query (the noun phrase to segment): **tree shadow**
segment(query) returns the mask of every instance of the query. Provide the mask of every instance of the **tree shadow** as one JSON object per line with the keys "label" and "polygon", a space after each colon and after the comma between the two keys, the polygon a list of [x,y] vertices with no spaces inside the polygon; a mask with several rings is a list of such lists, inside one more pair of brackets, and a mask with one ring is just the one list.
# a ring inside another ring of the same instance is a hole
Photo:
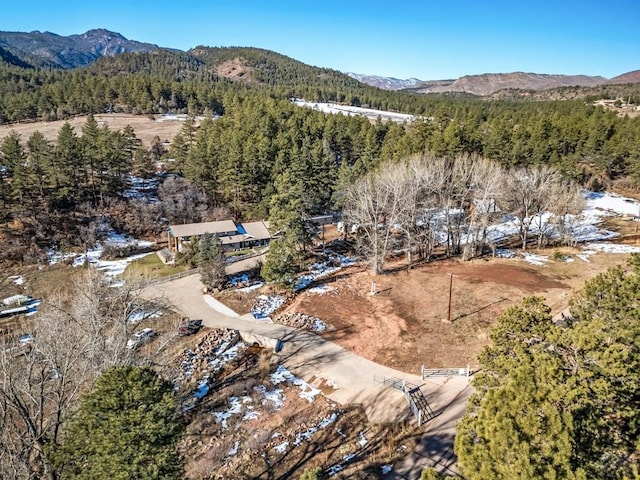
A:
{"label": "tree shadow", "polygon": [[452,323],[463,318],[473,315],[482,311],[492,306],[502,302],[504,301],[508,301],[509,299],[505,297],[502,297],[502,298],[478,308],[475,310],[461,314],[452,319]]}

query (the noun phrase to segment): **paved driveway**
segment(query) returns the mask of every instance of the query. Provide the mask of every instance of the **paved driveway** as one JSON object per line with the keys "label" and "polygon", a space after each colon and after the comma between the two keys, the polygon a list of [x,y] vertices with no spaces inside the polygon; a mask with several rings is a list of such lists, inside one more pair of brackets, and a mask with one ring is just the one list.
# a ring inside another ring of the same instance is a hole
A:
{"label": "paved driveway", "polygon": [[452,450],[455,423],[464,413],[464,402],[471,391],[468,379],[461,377],[442,378],[422,381],[420,377],[377,364],[315,334],[262,320],[256,320],[249,315],[234,317],[220,312],[210,306],[202,292],[203,288],[198,275],[194,274],[177,280],[148,287],[144,294],[149,298],[162,298],[188,317],[202,319],[205,326],[213,328],[231,328],[250,335],[283,341],[283,347],[277,355],[286,368],[304,380],[317,382],[321,379],[336,389],[326,396],[341,404],[361,404],[371,422],[386,423],[407,419],[411,414],[402,393],[374,382],[374,378],[380,379],[394,377],[413,384],[422,385],[422,390],[434,411],[441,414],[425,426],[426,433],[422,443],[407,459],[396,467],[389,478],[419,478],[419,472],[424,466],[439,465],[444,471],[453,463]]}

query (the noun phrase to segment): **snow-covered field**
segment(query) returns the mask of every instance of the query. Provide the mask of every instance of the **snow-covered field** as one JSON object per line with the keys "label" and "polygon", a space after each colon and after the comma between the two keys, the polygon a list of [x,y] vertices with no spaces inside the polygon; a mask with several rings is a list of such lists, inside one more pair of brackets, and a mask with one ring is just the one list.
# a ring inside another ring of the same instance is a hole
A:
{"label": "snow-covered field", "polygon": [[296,99],[292,102],[298,106],[310,108],[326,113],[333,114],[341,114],[351,116],[361,116],[375,121],[379,116],[382,121],[391,121],[399,123],[411,123],[415,118],[415,116],[396,112],[384,111],[366,108],[330,103],[310,102],[300,99]]}
{"label": "snow-covered field", "polygon": [[[615,253],[633,253],[640,252],[640,247],[602,242],[617,237],[618,233],[600,227],[601,222],[608,217],[625,216],[631,221],[640,221],[640,202],[630,198],[607,192],[597,192],[583,191],[585,203],[583,211],[578,215],[568,215],[567,222],[570,233],[577,243],[581,244],[585,252],[576,256],[582,260],[589,263],[589,256],[596,252]],[[519,224],[515,218],[505,215],[502,222],[489,226],[489,238],[497,243],[518,235]],[[542,266],[550,260],[548,256],[529,253],[521,253],[508,249],[497,249],[496,256],[502,258],[517,258],[537,266]],[[555,224],[548,223],[550,215],[545,212],[541,216],[546,235],[557,239],[559,235]],[[539,217],[535,217],[532,222],[531,235],[537,235],[539,231]],[[438,237],[446,238],[446,231],[442,230],[438,232]],[[568,257],[563,260],[567,262],[573,261],[572,257]]]}
{"label": "snow-covered field", "polygon": [[101,260],[105,246],[110,245],[121,247],[135,247],[141,249],[152,247],[153,242],[135,239],[122,234],[118,234],[111,230],[107,234],[105,239],[83,254],[71,253],[62,253],[51,250],[48,255],[50,264],[54,264],[71,259],[73,259],[72,265],[75,267],[83,266],[87,262],[93,265],[108,277],[114,277],[122,274],[130,263],[143,257],[151,253],[145,253],[133,255],[126,258],[115,260]]}

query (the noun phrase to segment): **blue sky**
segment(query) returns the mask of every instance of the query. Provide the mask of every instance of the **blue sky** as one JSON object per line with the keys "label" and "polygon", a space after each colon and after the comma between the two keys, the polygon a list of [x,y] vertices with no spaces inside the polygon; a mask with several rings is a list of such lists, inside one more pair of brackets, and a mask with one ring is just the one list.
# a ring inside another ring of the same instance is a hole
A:
{"label": "blue sky", "polygon": [[608,78],[640,68],[640,0],[589,1],[557,0],[553,1],[429,0],[380,1],[348,0],[300,1],[208,0],[157,1],[111,0],[101,2],[90,0],[26,0],[4,2],[0,16],[0,31],[48,31],[63,35],[81,33],[93,28],[105,28],[121,33],[127,38],[185,50],[199,45],[216,46],[253,46],[273,50],[309,64],[346,71],[404,78],[436,79],[455,78],[466,74],[520,72],[602,75]]}

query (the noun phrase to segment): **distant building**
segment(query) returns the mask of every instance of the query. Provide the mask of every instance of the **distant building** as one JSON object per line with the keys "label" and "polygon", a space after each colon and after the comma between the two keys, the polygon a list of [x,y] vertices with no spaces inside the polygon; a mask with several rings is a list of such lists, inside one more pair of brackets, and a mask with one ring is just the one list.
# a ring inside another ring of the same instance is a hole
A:
{"label": "distant building", "polygon": [[168,236],[168,244],[170,249],[174,251],[182,251],[184,243],[208,233],[213,235],[220,241],[223,251],[230,251],[263,246],[267,246],[272,238],[269,232],[267,223],[263,221],[237,223],[231,220],[199,223],[172,225],[167,228]]}

